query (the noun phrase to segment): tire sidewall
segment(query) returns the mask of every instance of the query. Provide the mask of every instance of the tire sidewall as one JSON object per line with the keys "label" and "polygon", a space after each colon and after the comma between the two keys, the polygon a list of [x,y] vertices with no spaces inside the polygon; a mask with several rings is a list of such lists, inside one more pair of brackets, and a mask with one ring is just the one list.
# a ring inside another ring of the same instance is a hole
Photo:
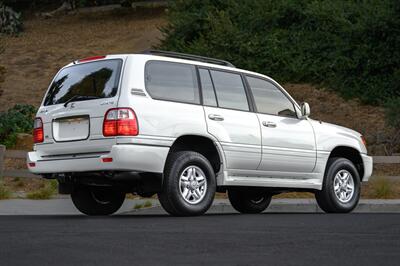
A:
{"label": "tire sidewall", "polygon": [[[215,194],[216,186],[215,174],[211,165],[208,160],[199,154],[194,155],[193,153],[187,152],[179,156],[171,168],[168,174],[168,184],[170,193],[169,194],[170,199],[175,203],[174,205],[179,208],[181,213],[183,209],[184,215],[196,215],[201,214],[208,210],[212,203]],[[206,194],[200,202],[196,204],[191,204],[185,201],[182,196],[180,191],[179,182],[180,177],[183,172],[187,167],[192,165],[198,167],[204,172],[207,183],[207,189]]]}
{"label": "tire sidewall", "polygon": [[[334,208],[341,212],[349,212],[354,209],[357,205],[359,201],[361,189],[360,188],[360,180],[358,172],[352,162],[346,159],[342,158],[338,158],[331,163],[327,172],[326,178],[324,186],[330,199],[330,201]],[[350,172],[352,176],[354,183],[354,193],[350,201],[346,203],[341,202],[336,196],[334,190],[334,179],[336,175],[340,170],[346,170]]]}
{"label": "tire sidewall", "polygon": [[[263,189],[257,188],[242,188],[232,188],[228,189],[228,197],[230,202],[234,209],[242,213],[246,213],[253,214],[262,212],[270,205],[272,196],[268,192]],[[259,202],[255,202],[253,201],[259,199],[259,198],[263,199]]]}
{"label": "tire sidewall", "polygon": [[115,213],[122,205],[124,201],[125,196],[122,192],[115,190],[111,188],[106,192],[109,193],[109,202],[104,204],[99,202],[94,198],[93,194],[98,192],[98,188],[87,186],[82,185],[75,187],[71,195],[72,200],[76,208],[81,212],[87,215],[109,215]]}

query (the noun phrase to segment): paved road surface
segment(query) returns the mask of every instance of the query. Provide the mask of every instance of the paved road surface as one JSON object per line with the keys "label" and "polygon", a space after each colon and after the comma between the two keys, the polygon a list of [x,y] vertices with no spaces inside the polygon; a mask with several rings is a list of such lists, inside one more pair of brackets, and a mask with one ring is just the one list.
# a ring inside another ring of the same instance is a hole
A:
{"label": "paved road surface", "polygon": [[400,265],[400,214],[353,214],[345,215],[268,213],[257,215],[223,214],[209,214],[201,217],[177,218],[164,215],[143,215],[135,214],[101,218],[80,216],[0,216],[0,265],[110,265],[114,266],[127,265],[272,265]]}

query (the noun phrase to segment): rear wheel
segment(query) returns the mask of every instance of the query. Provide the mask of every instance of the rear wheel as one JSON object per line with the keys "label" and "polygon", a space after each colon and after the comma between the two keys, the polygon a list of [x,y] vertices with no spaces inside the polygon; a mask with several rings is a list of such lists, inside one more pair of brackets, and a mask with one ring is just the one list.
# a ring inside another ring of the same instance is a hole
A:
{"label": "rear wheel", "polygon": [[87,215],[110,215],[116,212],[122,205],[124,201],[125,197],[125,193],[120,191],[114,190],[108,187],[105,188],[103,187],[85,186],[81,185],[73,189],[71,196],[73,202],[76,208],[81,212]]}
{"label": "rear wheel", "polygon": [[360,196],[360,180],[358,172],[353,163],[347,159],[343,158],[331,158],[328,162],[323,184],[322,190],[316,192],[315,195],[319,207],[324,211],[330,213],[347,213],[352,211],[358,204]]}
{"label": "rear wheel", "polygon": [[165,167],[162,191],[158,195],[162,207],[169,213],[176,216],[189,216],[200,215],[206,212],[212,204],[216,189],[216,185],[215,174],[209,161],[204,156],[199,153],[190,151],[184,151],[171,154]]}
{"label": "rear wheel", "polygon": [[247,213],[251,214],[260,213],[264,211],[269,205],[271,201],[272,195],[263,189],[257,188],[229,188],[228,191],[228,197],[233,208],[238,211],[242,213]]}

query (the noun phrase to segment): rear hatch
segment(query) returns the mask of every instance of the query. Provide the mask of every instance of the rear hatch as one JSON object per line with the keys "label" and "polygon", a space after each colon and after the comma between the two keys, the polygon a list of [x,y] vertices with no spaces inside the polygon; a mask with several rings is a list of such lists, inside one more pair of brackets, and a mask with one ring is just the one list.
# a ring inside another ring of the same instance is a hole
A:
{"label": "rear hatch", "polygon": [[43,123],[44,139],[43,143],[37,143],[35,149],[44,157],[66,157],[91,156],[109,152],[116,141],[115,137],[104,137],[102,130],[104,116],[108,109],[117,107],[119,94],[119,89],[124,58],[98,58],[81,60],[62,69],[55,77],[44,99],[38,114]]}

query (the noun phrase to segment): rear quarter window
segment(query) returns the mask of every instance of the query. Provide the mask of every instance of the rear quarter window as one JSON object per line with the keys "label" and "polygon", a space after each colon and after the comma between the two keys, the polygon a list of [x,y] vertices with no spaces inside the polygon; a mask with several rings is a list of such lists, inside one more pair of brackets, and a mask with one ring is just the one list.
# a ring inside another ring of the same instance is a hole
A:
{"label": "rear quarter window", "polygon": [[118,59],[113,59],[111,60],[105,60],[74,65],[63,69],[59,72],[52,83],[44,101],[44,106],[64,103],[75,96],[84,96],[89,99],[106,98],[114,97],[118,90],[118,86],[122,63],[122,60]]}
{"label": "rear quarter window", "polygon": [[145,85],[147,91],[153,99],[165,100],[178,102],[200,104],[199,93],[196,70],[195,66],[191,65],[172,62],[158,61],[150,61],[146,63],[145,72]]}

